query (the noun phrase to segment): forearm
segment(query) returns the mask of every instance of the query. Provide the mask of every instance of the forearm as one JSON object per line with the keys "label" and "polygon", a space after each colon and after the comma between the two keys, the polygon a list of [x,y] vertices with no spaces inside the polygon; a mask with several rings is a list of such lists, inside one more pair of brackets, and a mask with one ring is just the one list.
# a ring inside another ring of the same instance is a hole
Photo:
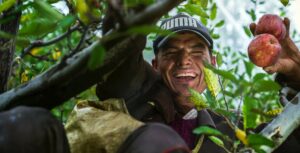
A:
{"label": "forearm", "polygon": [[298,48],[290,37],[288,38],[286,38],[288,39],[284,41],[287,41],[283,44],[282,44],[283,46],[282,47],[287,49],[286,53],[287,53],[290,58],[291,56],[291,58],[297,65],[299,69],[300,65],[300,52],[299,48]]}
{"label": "forearm", "polygon": [[[291,38],[288,38],[284,41],[286,42],[282,44],[283,46],[281,47],[285,48],[285,52],[287,55],[291,60],[290,64],[291,69],[284,73],[279,73],[279,79],[278,79],[282,85],[288,86],[293,88],[297,90],[300,90],[300,53],[299,49],[292,40]],[[283,71],[284,72],[286,69],[283,70]]]}
{"label": "forearm", "polygon": [[142,52],[144,48],[145,44],[145,37],[138,39],[127,45],[135,47],[129,47],[133,50],[128,50],[128,54],[123,56],[123,61],[116,65],[111,65],[110,69],[112,70],[110,74],[106,76],[106,79],[98,83],[97,90],[97,96],[102,100],[109,98],[122,98],[127,99],[133,96],[137,92],[138,92],[147,78],[147,74],[146,68],[148,67],[145,62],[142,56]]}

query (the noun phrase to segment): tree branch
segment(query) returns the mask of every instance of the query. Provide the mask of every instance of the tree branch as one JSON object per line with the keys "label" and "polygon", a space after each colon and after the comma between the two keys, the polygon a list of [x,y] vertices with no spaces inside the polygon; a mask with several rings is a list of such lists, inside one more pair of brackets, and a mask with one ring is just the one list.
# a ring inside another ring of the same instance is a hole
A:
{"label": "tree branch", "polygon": [[185,0],[159,0],[159,1],[152,5],[148,7],[143,11],[134,16],[133,17],[129,16],[124,20],[127,27],[135,25],[151,24],[154,21],[156,21],[167,12],[184,1]]}
{"label": "tree branch", "polygon": [[[8,109],[15,106],[19,105],[40,106],[45,107],[50,109],[58,105],[62,102],[77,94],[93,85],[99,81],[105,79],[110,73],[112,64],[117,67],[124,60],[123,57],[126,56],[128,50],[135,50],[133,49],[140,44],[131,43],[133,42],[139,43],[140,41],[135,37],[131,37],[126,39],[119,43],[109,51],[107,55],[103,65],[98,69],[93,71],[88,69],[87,63],[92,52],[101,44],[97,42],[82,51],[67,59],[66,60],[66,65],[63,67],[60,66],[60,63],[56,65],[42,74],[38,76],[34,79],[20,86],[1,95],[0,96],[0,109]],[[135,44],[133,45],[127,45],[129,44]]]}
{"label": "tree branch", "polygon": [[281,145],[287,138],[300,124],[300,91],[285,107],[282,113],[278,116],[266,127],[261,131],[261,134],[266,137],[274,141],[276,146],[272,148],[265,146],[264,145],[262,149],[269,153],[273,151]]}
{"label": "tree branch", "polygon": [[[91,46],[76,54],[70,57],[68,57],[42,74],[36,77],[32,80],[16,88],[6,92],[0,95],[0,110],[8,109],[18,105],[39,106],[50,109],[60,104],[66,100],[76,95],[100,81],[107,79],[114,70],[126,60],[126,58],[133,54],[139,53],[143,50],[145,43],[145,36],[132,36],[128,38],[129,36],[104,42],[103,41],[95,42]],[[164,1],[152,5],[145,11],[133,17],[133,20],[126,25],[130,26],[134,26],[137,24],[145,24],[154,23],[162,15],[181,2],[183,0],[164,0]],[[103,65],[99,68],[95,70],[88,70],[87,63],[92,52],[94,50],[100,45],[104,46],[108,43],[112,43],[113,41],[114,45],[109,47]],[[155,16],[155,18],[143,18],[143,17]],[[160,6],[162,5],[169,5],[167,6]]]}

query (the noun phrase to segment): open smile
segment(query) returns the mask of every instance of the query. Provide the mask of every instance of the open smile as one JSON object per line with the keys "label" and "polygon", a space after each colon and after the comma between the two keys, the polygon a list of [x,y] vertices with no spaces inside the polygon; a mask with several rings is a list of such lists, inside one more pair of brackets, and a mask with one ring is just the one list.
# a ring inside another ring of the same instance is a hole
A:
{"label": "open smile", "polygon": [[176,82],[183,83],[187,83],[194,80],[198,75],[196,73],[192,72],[183,72],[181,73],[175,73],[173,76],[173,77]]}

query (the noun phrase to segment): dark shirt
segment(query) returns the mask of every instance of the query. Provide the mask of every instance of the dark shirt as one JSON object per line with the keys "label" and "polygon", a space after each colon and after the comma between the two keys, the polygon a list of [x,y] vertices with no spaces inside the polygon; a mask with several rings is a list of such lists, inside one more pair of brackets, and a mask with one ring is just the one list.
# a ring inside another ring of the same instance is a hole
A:
{"label": "dark shirt", "polygon": [[174,121],[172,121],[169,125],[183,138],[191,150],[192,149],[193,149],[195,145],[196,136],[197,135],[193,134],[193,130],[197,127],[197,119],[190,119],[186,120],[178,116],[176,116]]}

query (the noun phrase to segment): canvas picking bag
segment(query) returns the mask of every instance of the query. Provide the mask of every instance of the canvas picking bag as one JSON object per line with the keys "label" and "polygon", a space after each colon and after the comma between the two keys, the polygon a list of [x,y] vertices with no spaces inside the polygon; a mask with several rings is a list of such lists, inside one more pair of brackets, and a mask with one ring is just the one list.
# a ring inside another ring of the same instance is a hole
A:
{"label": "canvas picking bag", "polygon": [[128,112],[125,104],[124,100],[120,99],[109,99],[103,102],[95,101],[87,101],[87,100],[79,102],[74,108],[70,115],[65,127],[71,151],[71,153],[116,153],[119,147],[133,131],[143,125],[143,123],[131,117]]}

